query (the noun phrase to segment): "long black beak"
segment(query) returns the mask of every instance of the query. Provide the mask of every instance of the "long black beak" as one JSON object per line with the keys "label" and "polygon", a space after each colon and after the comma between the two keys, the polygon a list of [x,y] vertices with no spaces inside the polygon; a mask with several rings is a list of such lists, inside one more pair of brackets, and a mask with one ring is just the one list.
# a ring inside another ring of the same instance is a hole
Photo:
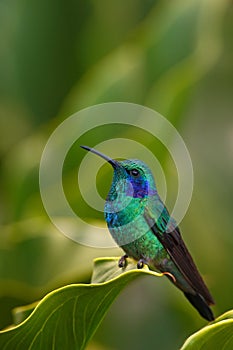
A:
{"label": "long black beak", "polygon": [[119,163],[115,160],[98,151],[93,148],[87,147],[89,146],[80,145],[80,147],[97,155],[103,158],[104,159],[114,167],[112,168],[115,168],[119,167]]}

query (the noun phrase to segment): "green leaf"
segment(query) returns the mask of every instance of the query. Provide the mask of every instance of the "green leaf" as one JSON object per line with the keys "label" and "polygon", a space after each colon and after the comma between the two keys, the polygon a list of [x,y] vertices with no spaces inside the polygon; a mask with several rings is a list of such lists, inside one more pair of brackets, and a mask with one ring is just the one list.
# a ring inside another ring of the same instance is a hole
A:
{"label": "green leaf", "polygon": [[[108,309],[114,300],[127,284],[138,277],[143,275],[162,276],[162,274],[150,271],[146,266],[139,271],[136,267],[136,262],[130,259],[125,269],[119,269],[118,264],[118,258],[106,258],[95,260],[93,279],[93,284],[77,284],[69,285],[51,292],[39,302],[28,318],[19,325],[8,330],[0,332],[0,348],[3,350],[48,349],[84,349],[90,339],[93,335]],[[17,317],[23,319],[32,309],[31,305],[27,308],[23,308]]]}
{"label": "green leaf", "polygon": [[37,305],[39,303],[37,302],[24,306],[17,307],[12,310],[14,324],[17,325],[24,321],[33,311]]}
{"label": "green leaf", "polygon": [[203,328],[188,338],[181,349],[182,350],[211,350],[216,349],[233,350],[233,310],[227,312],[218,318],[211,324]]}

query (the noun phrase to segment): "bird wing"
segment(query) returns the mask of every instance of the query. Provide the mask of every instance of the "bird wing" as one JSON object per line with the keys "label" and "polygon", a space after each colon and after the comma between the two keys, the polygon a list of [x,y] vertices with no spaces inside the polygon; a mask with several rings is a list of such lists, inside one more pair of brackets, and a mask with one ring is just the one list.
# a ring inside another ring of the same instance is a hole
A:
{"label": "bird wing", "polygon": [[[144,217],[151,230],[169,254],[171,258],[183,275],[187,282],[191,285],[193,289],[203,297],[209,305],[214,304],[214,301],[203,280],[199,273],[195,264],[181,236],[180,231],[173,218],[170,222],[170,216],[165,206],[163,206],[163,210],[158,220],[155,220],[149,209],[145,209]],[[169,228],[168,233],[166,230],[168,224]]]}

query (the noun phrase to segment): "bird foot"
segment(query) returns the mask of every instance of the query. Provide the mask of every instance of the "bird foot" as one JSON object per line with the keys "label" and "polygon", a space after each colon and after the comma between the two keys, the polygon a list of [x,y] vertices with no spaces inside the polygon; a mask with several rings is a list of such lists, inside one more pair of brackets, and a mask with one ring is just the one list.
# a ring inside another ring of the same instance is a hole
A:
{"label": "bird foot", "polygon": [[124,255],[119,259],[118,264],[119,268],[125,268],[127,263],[127,260],[126,260],[128,257],[128,255]]}
{"label": "bird foot", "polygon": [[143,265],[147,265],[147,263],[144,259],[140,259],[137,263],[137,268],[139,269],[141,269],[145,266]]}

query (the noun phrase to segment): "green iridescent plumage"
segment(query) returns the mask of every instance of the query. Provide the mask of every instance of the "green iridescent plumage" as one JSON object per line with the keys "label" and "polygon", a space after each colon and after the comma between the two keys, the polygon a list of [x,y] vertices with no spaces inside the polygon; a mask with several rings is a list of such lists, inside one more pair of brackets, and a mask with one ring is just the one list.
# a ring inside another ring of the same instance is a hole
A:
{"label": "green iridescent plumage", "polygon": [[133,160],[116,161],[87,146],[80,146],[102,157],[112,165],[114,172],[112,183],[105,205],[105,217],[110,233],[119,246],[123,249],[126,255],[121,258],[119,262],[119,266],[123,266],[128,255],[138,261],[138,268],[142,267],[146,263],[150,269],[168,273],[168,277],[178,288],[182,290],[187,298],[203,317],[210,321],[215,319],[209,305],[214,304],[213,299],[199,273],[183,241],[178,228],[174,219],[170,217],[169,213],[158,195],[153,175],[147,165],[139,160]]}

